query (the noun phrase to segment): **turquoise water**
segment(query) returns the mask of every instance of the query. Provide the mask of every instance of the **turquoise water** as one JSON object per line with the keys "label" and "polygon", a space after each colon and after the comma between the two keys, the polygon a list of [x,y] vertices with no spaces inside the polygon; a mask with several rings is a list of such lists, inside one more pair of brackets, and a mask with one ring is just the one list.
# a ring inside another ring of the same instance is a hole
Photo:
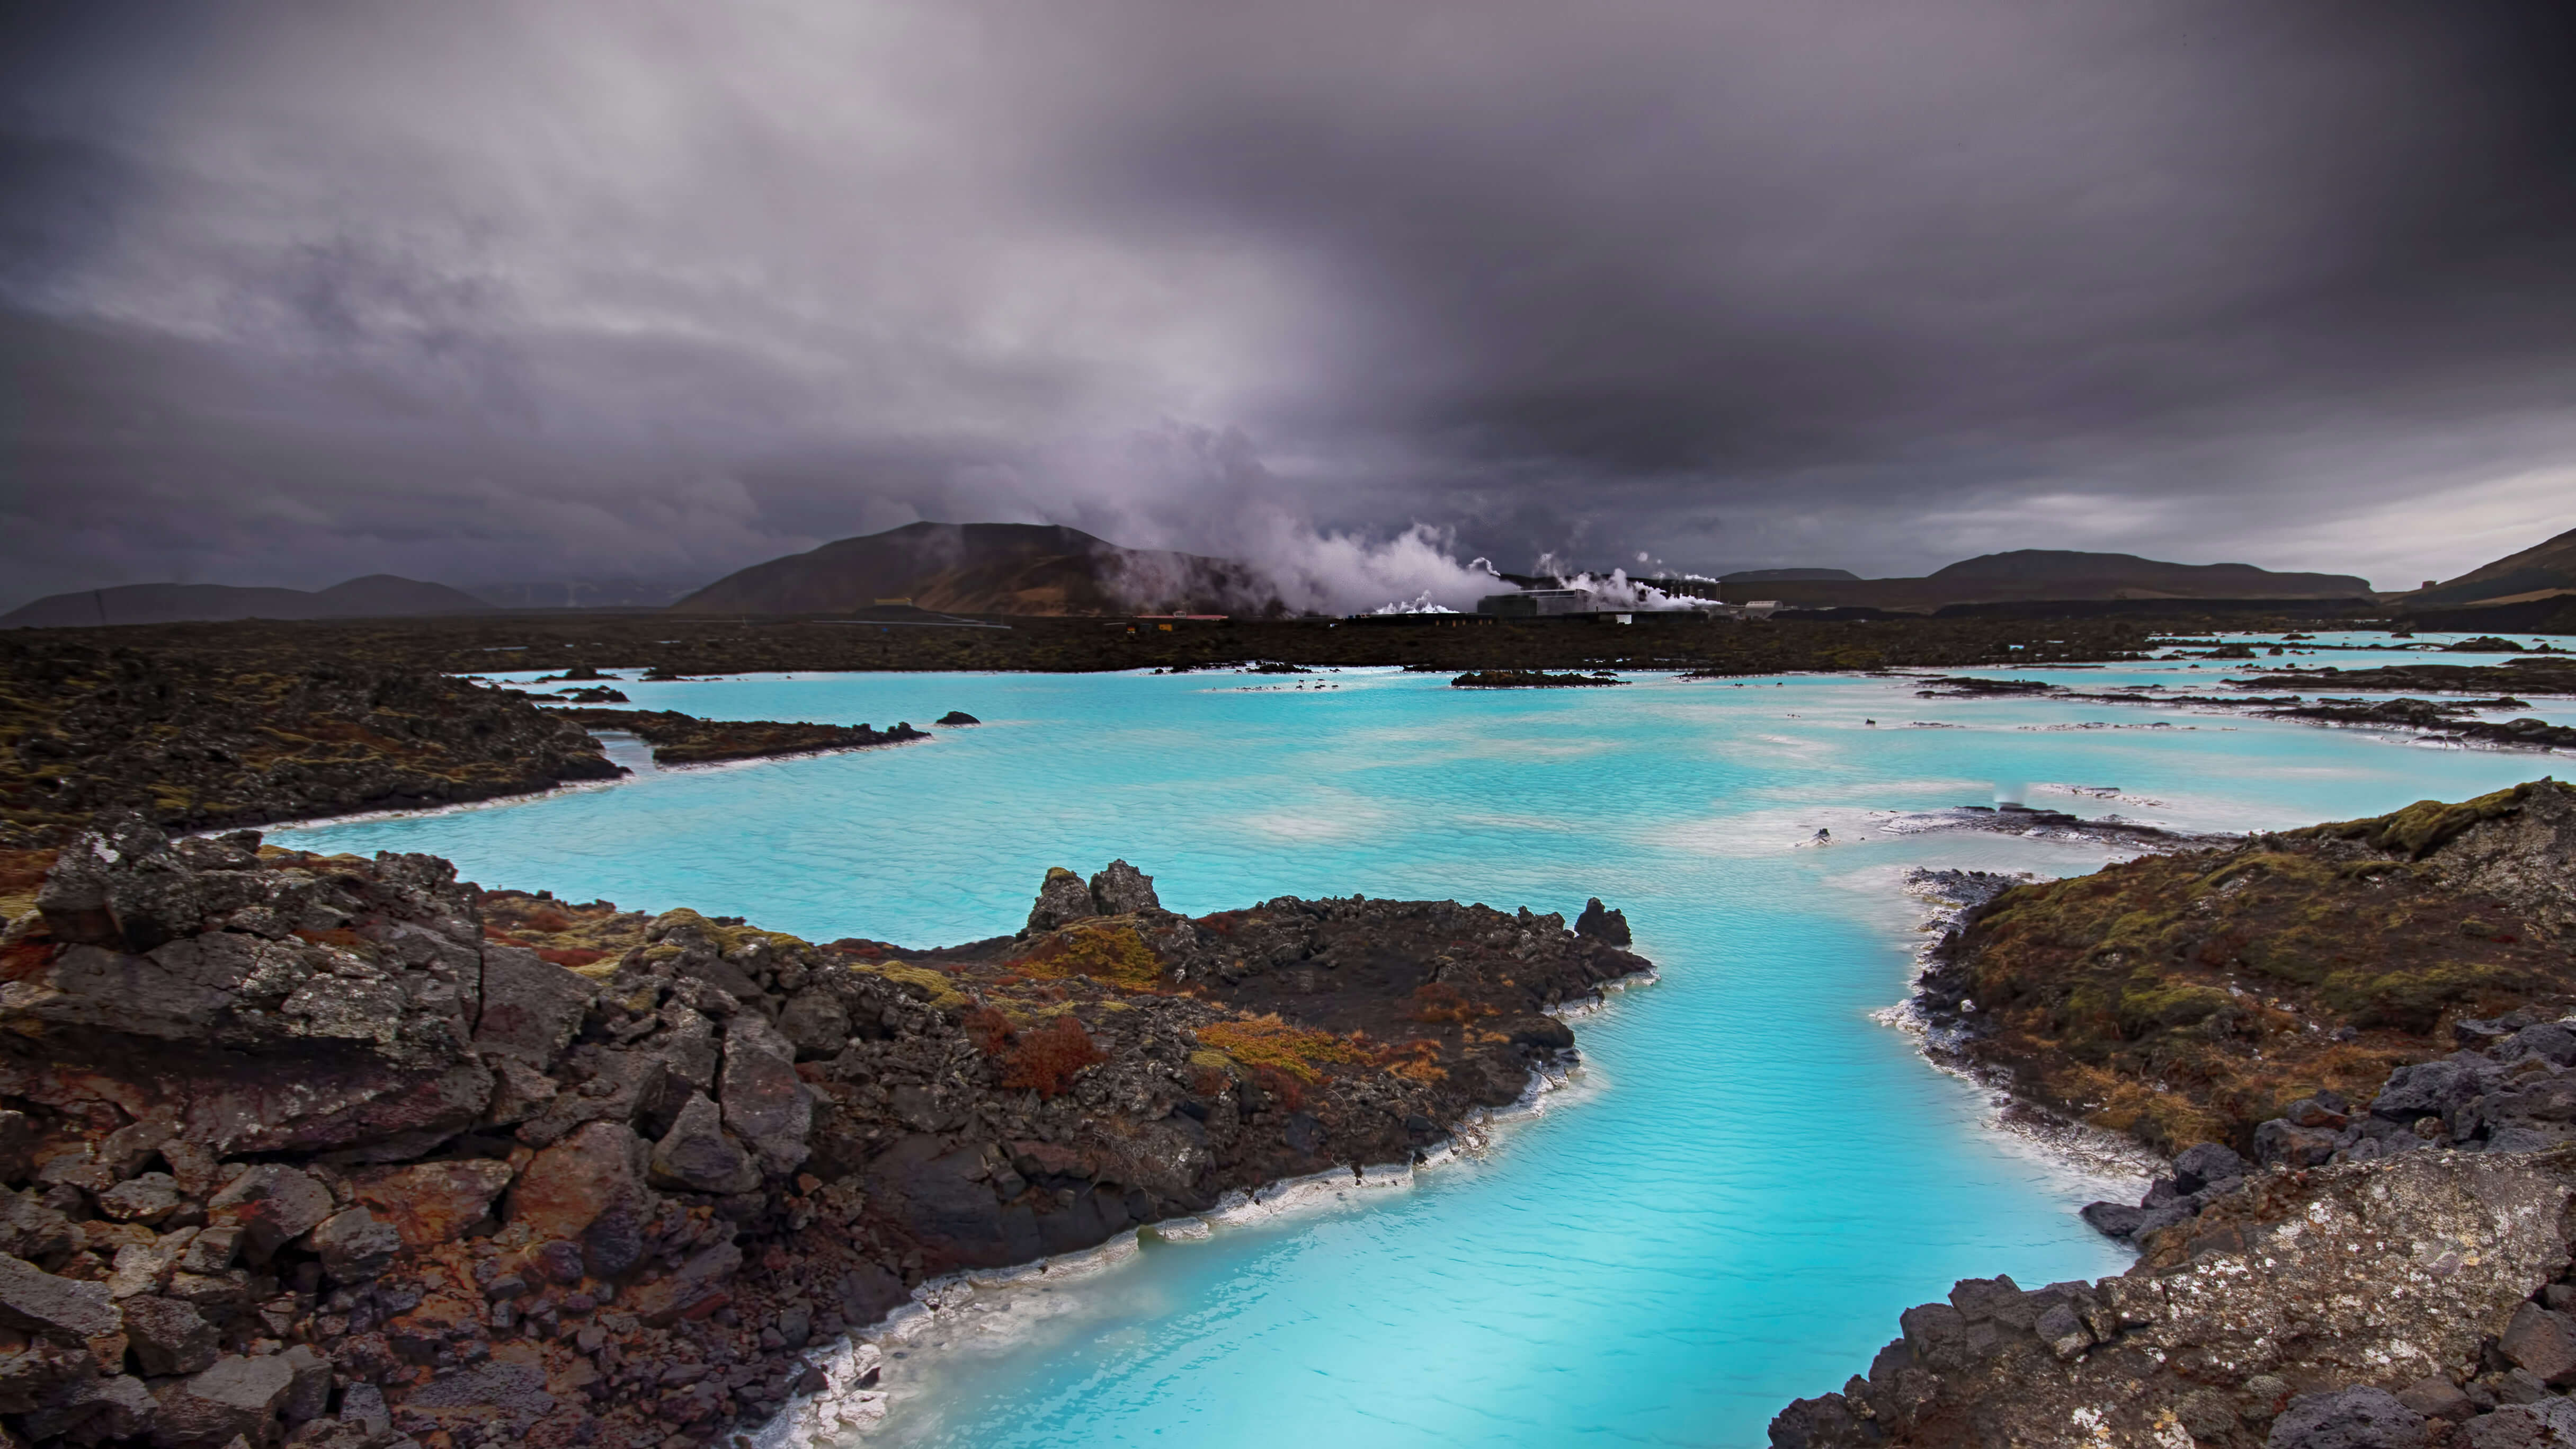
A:
{"label": "turquoise water", "polygon": [[[480,880],[653,909],[686,904],[825,939],[854,934],[928,945],[1015,930],[1044,868],[1127,858],[1154,874],[1166,904],[1196,913],[1284,893],[1447,896],[1571,913],[1591,894],[1624,908],[1663,976],[1578,1023],[1587,1070],[1552,1110],[1503,1130],[1492,1153],[1422,1173],[1416,1188],[1194,1243],[1161,1245],[1073,1290],[1033,1329],[889,1365],[897,1412],[872,1440],[939,1445],[1759,1445],[1777,1407],[1861,1372],[1904,1306],[1938,1297],[1956,1277],[2008,1272],[2026,1284],[2118,1271],[2124,1257],[2071,1214],[2104,1186],[1993,1127],[1981,1093],[1930,1068],[1872,1012],[1902,996],[1918,912],[1898,882],[1912,864],[2084,872],[2107,858],[2099,846],[1966,833],[1888,834],[1883,814],[2010,798],[2217,830],[2289,825],[2485,791],[2563,764],[2542,756],[2410,747],[2378,736],[2148,707],[1915,699],[1912,680],[1794,677],[1732,685],[1647,676],[1619,690],[1465,693],[1434,677],[1346,670],[1299,680],[1240,676],[801,676],[624,686],[638,704],[724,717],[920,723],[960,708],[991,722],[910,747],[641,777],[517,804],[276,832],[305,849],[435,851]],[[2110,671],[2018,671],[2089,686]],[[2160,664],[2119,677],[2200,680]],[[2118,787],[2115,803],[2075,796],[2066,786]]]}

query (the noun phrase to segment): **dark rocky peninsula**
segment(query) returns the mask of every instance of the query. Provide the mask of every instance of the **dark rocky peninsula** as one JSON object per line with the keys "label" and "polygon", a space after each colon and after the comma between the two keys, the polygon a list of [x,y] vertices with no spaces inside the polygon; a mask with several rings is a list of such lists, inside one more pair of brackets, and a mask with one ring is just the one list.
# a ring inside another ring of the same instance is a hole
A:
{"label": "dark rocky peninsula", "polygon": [[902,721],[882,732],[863,723],[853,726],[765,721],[710,721],[673,711],[552,707],[547,712],[590,730],[615,730],[633,733],[651,746],[655,764],[668,767],[809,754],[898,744],[932,737]]}
{"label": "dark rocky peninsula", "polygon": [[2390,816],[2254,837],[2227,848],[2141,857],[2071,880],[2020,884],[1989,877],[2000,890],[1935,950],[1916,1002],[1965,1065],[2007,1081],[2023,1098],[2170,1153],[2206,1140],[2251,1152],[2255,1126],[2314,1089],[2367,1099],[2392,1069],[2452,1050],[2445,1021],[2528,1007],[2553,1014],[2576,1001],[2576,789],[2545,779],[2457,805],[2426,801]]}
{"label": "dark rocky peninsula", "polygon": [[2576,1276],[2576,1020],[2555,1021],[2576,988],[2576,790],[2548,779],[2478,799],[2262,837],[2228,850],[2137,860],[2067,882],[1945,881],[1970,899],[1966,922],[1936,949],[1920,993],[1937,1051],[2043,1110],[2083,1119],[2176,1155],[2141,1205],[2094,1204],[2087,1221],[2140,1246],[2139,1264],[2118,1278],[2025,1291],[2007,1279],[1962,1281],[1947,1301],[1906,1311],[1900,1337],[1839,1392],[1795,1403],[1771,1425],[1775,1446],[2074,1444],[2271,1446],[2275,1449],[2501,1449],[2576,1443]]}
{"label": "dark rocky peninsula", "polygon": [[852,939],[823,945],[682,909],[654,916],[470,886],[432,856],[320,857],[263,847],[251,832],[175,842],[129,813],[66,848],[0,951],[0,1424],[21,1441],[217,1449],[236,1444],[663,1447],[721,1444],[827,1380],[806,1353],[883,1314],[939,1273],[1075,1250],[1274,1179],[1409,1159],[1570,1053],[1573,1032],[1551,1012],[1645,969],[1618,914],[1591,902],[1581,921],[1443,902],[1285,899],[1192,919],[1161,910],[1149,878],[1119,862],[1089,880],[1052,870],[1021,933],[929,952]]}
{"label": "dark rocky peninsula", "polygon": [[613,778],[621,772],[578,725],[543,713],[523,697],[419,669],[337,661],[316,653],[236,662],[204,659],[183,652],[96,648],[21,635],[0,645],[0,852],[57,845],[102,807],[134,807],[175,828],[208,829],[361,811],[452,804],[547,789],[565,782]]}
{"label": "dark rocky peninsula", "polygon": [[1452,687],[1482,689],[1601,687],[1618,685],[1625,682],[1605,674],[1559,673],[1524,669],[1491,669],[1460,674],[1450,681]]}

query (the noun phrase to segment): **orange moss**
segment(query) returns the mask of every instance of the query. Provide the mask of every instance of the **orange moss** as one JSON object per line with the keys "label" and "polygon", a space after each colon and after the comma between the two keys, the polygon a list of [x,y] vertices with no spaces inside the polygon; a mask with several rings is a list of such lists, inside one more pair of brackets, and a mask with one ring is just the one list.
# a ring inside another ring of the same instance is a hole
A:
{"label": "orange moss", "polygon": [[1026,956],[1004,963],[1005,969],[1031,978],[1052,980],[1080,976],[1133,988],[1152,987],[1162,980],[1163,962],[1130,923],[1114,921],[1082,921],[1042,937]]}
{"label": "orange moss", "polygon": [[1355,1063],[1363,1060],[1360,1052],[1349,1042],[1328,1032],[1289,1025],[1274,1013],[1258,1017],[1218,1022],[1198,1029],[1199,1041],[1257,1070],[1268,1066],[1309,1083],[1320,1080],[1320,1066],[1326,1063]]}

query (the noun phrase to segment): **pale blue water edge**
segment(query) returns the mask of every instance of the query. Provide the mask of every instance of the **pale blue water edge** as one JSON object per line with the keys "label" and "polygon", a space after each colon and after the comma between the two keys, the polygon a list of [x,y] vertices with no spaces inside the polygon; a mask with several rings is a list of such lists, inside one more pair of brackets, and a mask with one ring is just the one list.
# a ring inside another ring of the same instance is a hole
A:
{"label": "pale blue water edge", "polygon": [[[1777,1408],[1861,1372],[1904,1306],[1939,1297],[1956,1277],[2009,1272],[2025,1284],[2118,1271],[2125,1259],[2071,1214],[2100,1188],[2033,1146],[1990,1129],[1990,1105],[1869,1015],[1902,996],[1919,911],[1898,882],[1917,863],[2080,873],[2107,858],[2099,847],[1969,833],[1887,835],[1873,812],[1990,802],[2000,785],[2037,803],[2222,830],[2291,825],[2478,793],[2564,766],[2552,756],[2406,747],[2379,736],[2162,709],[1914,698],[1911,680],[1795,677],[1745,688],[1650,675],[1617,690],[1466,693],[1436,677],[1350,670],[1302,680],[1240,676],[834,675],[624,686],[638,704],[723,717],[922,723],[959,708],[991,722],[922,745],[639,778],[522,803],[277,832],[304,849],[435,851],[476,879],[653,909],[685,904],[824,939],[853,934],[930,945],[1016,929],[1043,868],[1127,858],[1155,874],[1166,904],[1197,913],[1285,893],[1455,897],[1572,913],[1591,894],[1624,908],[1664,978],[1578,1023],[1588,1071],[1563,1105],[1503,1133],[1492,1154],[1425,1172],[1412,1192],[1144,1254],[1064,1294],[1064,1311],[1033,1330],[941,1361],[891,1364],[899,1407],[877,1440],[938,1445],[1759,1445]],[[2065,785],[2120,787],[2117,802],[2064,794]],[[2022,671],[2089,686],[2109,671]],[[2119,671],[2198,685],[2173,665]],[[1801,846],[1821,825],[1839,844]]]}

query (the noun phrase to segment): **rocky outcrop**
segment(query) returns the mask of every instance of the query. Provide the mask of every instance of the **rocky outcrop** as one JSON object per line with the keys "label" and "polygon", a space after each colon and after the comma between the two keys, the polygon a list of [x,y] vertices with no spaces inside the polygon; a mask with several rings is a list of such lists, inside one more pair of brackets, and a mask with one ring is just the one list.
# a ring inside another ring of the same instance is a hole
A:
{"label": "rocky outcrop", "polygon": [[[1839,1392],[1793,1404],[1770,1429],[1777,1446],[2107,1444],[2443,1449],[2576,1443],[2576,1277],[2568,1276],[2576,1203],[2576,1023],[2526,1008],[2482,1017],[2461,1008],[2501,996],[2563,1001],[2576,885],[2576,792],[2546,780],[2455,805],[2428,801],[2393,814],[2258,839],[2231,851],[2115,867],[2095,877],[2033,886],[1967,875],[1936,883],[1972,920],[1946,939],[1923,983],[1936,1048],[2051,1107],[2068,1107],[2061,1084],[2094,1071],[2095,1121],[2169,1148],[2179,1114],[2107,1119],[2098,1109],[2129,1064],[2113,1051],[2092,1056],[2070,1021],[2107,1003],[2165,1092],[2188,1082],[2242,1124],[2192,1141],[2138,1204],[2092,1203],[2086,1221],[2139,1247],[2140,1262],[2122,1277],[2024,1291],[2007,1279],[1973,1280],[1902,1316],[1903,1335]],[[2271,1077],[2241,1070],[2229,1094],[2212,1092],[2211,1057],[2177,1051],[2177,1023],[2205,1042],[2247,1037],[2247,1062],[2269,1060]],[[2359,978],[2311,957],[2327,943],[2372,957]],[[2045,1023],[2058,1062],[2043,1061],[2026,1036]],[[2323,1086],[2318,1064],[2337,1064],[2345,1085]],[[2062,974],[2034,994],[2044,962]]]}
{"label": "rocky outcrop", "polygon": [[1906,1310],[1900,1335],[1839,1392],[1797,1402],[1772,1422],[1770,1441],[1781,1449],[2017,1444],[2212,1445],[2306,1449],[2560,1444],[2550,1426],[2576,1420],[2562,1387],[2576,1382],[2576,1283],[2569,1280],[2568,1206],[2576,1197],[2576,1148],[2532,1154],[2467,1155],[2439,1150],[2335,1167],[2258,1172],[2212,1200],[2196,1218],[2151,1232],[2141,1264],[2123,1276],[2025,1291],[2006,1278],[1961,1281],[1945,1302]]}
{"label": "rocky outcrop", "polygon": [[828,1381],[799,1351],[880,1316],[931,1276],[1073,1250],[1277,1178],[1404,1159],[1570,1051],[1572,1033],[1547,1012],[1646,966],[1606,938],[1607,908],[1579,935],[1560,918],[1436,902],[1280,900],[1193,920],[1162,910],[1149,876],[1117,861],[1089,880],[1050,871],[1040,912],[1021,935],[922,953],[856,940],[823,945],[682,909],[651,918],[472,887],[430,856],[318,857],[266,848],[251,833],[176,841],[129,813],[71,842],[0,950],[0,1428],[34,1442],[221,1448],[231,1443],[665,1446],[713,1444]]}

